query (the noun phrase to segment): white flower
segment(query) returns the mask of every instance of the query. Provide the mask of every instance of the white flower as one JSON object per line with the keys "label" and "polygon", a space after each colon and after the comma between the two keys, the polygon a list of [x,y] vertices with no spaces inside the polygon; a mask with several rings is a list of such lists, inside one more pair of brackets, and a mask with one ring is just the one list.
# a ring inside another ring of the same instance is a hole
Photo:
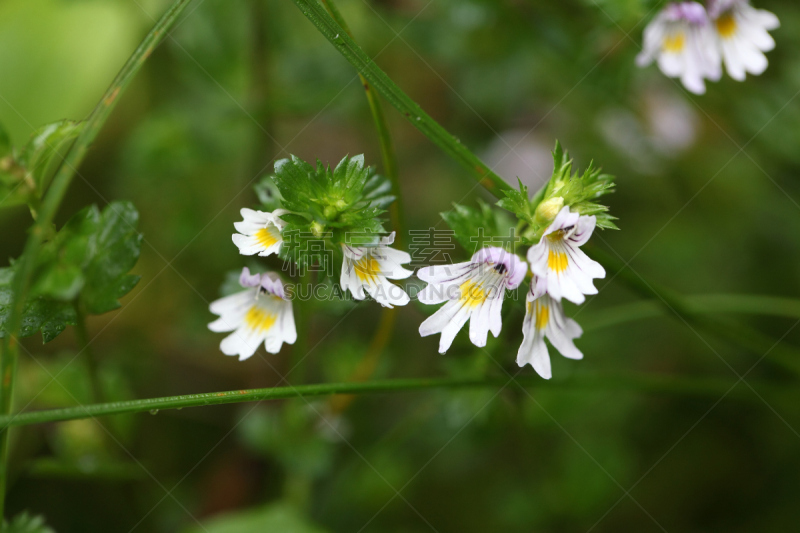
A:
{"label": "white flower", "polygon": [[705,92],[704,77],[716,82],[721,76],[720,56],[708,16],[703,6],[696,2],[683,2],[668,4],[645,29],[644,36],[643,50],[636,58],[638,66],[644,67],[656,60],[661,71],[669,77],[679,77],[686,88],[693,93],[701,94]]}
{"label": "white flower", "polygon": [[779,20],[773,13],[751,7],[748,0],[715,0],[709,3],[709,12],[727,72],[734,80],[743,81],[748,73],[759,76],[767,68],[768,62],[763,52],[774,49],[775,43],[767,31],[779,28]]}
{"label": "white flower", "polygon": [[350,290],[355,300],[365,300],[365,291],[382,306],[391,308],[395,305],[405,305],[411,300],[406,292],[400,287],[388,281],[388,279],[405,279],[412,275],[413,271],[405,269],[400,265],[411,261],[410,255],[406,252],[393,249],[388,246],[394,242],[395,235],[393,231],[389,236],[382,238],[377,245],[356,247],[342,244],[344,257],[340,279],[340,283],[343,291]]}
{"label": "white flower", "polygon": [[449,265],[424,267],[416,273],[420,279],[429,283],[418,295],[419,301],[425,304],[448,302],[421,324],[419,330],[422,337],[440,333],[439,353],[445,353],[465,323],[470,320],[469,336],[472,343],[479,347],[485,347],[489,330],[496,338],[501,330],[501,308],[506,290],[518,287],[527,273],[527,264],[517,256],[498,247],[482,249],[472,256],[471,261]]}
{"label": "white flower", "polygon": [[545,343],[546,337],[563,356],[572,359],[582,359],[583,355],[575,346],[573,340],[581,336],[582,330],[574,320],[566,318],[561,303],[545,293],[545,282],[540,278],[534,277],[526,299],[526,314],[523,326],[523,341],[519,349],[517,357],[517,364],[522,367],[529,363],[541,377],[548,379],[552,378],[551,366],[548,349]]}
{"label": "white flower", "polygon": [[244,360],[252,356],[262,341],[268,353],[279,353],[283,343],[293,344],[297,337],[291,301],[287,299],[282,282],[276,274],[270,273],[250,275],[249,269],[245,266],[240,277],[240,284],[247,289],[215,301],[210,306],[210,311],[221,317],[208,325],[210,330],[216,332],[234,331],[221,342],[220,349],[226,355],[238,355],[240,360]]}
{"label": "white flower", "polygon": [[601,265],[587,256],[579,247],[588,241],[596,225],[596,216],[581,216],[577,213],[572,213],[568,207],[564,207],[545,231],[540,241],[529,249],[527,256],[532,272],[546,283],[546,292],[556,300],[567,299],[577,304],[583,303],[586,294],[596,294],[597,290],[593,284],[593,278],[605,278],[605,271]]}
{"label": "white flower", "polygon": [[240,211],[244,221],[233,223],[238,233],[232,235],[232,239],[243,255],[252,255],[267,256],[278,252],[283,241],[281,231],[286,223],[278,217],[289,212],[279,209],[270,213],[244,208]]}

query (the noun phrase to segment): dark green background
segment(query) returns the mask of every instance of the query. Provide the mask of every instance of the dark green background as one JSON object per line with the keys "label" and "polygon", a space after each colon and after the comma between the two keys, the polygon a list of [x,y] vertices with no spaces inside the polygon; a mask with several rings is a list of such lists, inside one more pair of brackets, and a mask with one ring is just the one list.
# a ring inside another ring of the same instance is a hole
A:
{"label": "dark green background", "polygon": [[[321,400],[223,406],[25,428],[15,433],[9,511],[43,513],[56,531],[194,531],[225,513],[244,513],[206,528],[210,531],[460,531],[682,531],[792,531],[798,524],[800,408],[792,395],[778,398],[739,382],[731,395],[687,396],[567,387],[571,376],[640,372],[660,375],[717,377],[733,385],[759,358],[667,316],[589,332],[577,343],[586,360],[574,363],[552,353],[556,386],[526,393],[512,383],[503,389],[359,397],[337,424],[344,441],[321,420],[330,407]],[[547,154],[558,137],[582,169],[592,159],[617,177],[618,192],[607,199],[622,231],[597,234],[592,243],[619,257],[647,279],[686,294],[737,293],[794,297],[798,293],[800,129],[800,6],[793,0],[758,0],[782,20],[767,73],[740,84],[727,77],[695,97],[656,70],[634,67],[644,25],[657,3],[637,0],[409,0],[375,1],[347,0],[339,5],[363,48],[429,113],[492,165],[515,147],[497,171],[535,186],[552,170]],[[275,385],[309,349],[303,365],[284,377],[291,383],[346,380],[367,348],[380,316],[375,302],[331,307],[297,305],[301,343],[276,355],[258,354],[243,364],[218,352],[220,336],[204,328],[214,318],[207,310],[229,271],[246,264],[229,239],[240,208],[257,204],[251,185],[281,156],[336,162],[347,154],[365,153],[368,164],[380,166],[380,154],[368,108],[354,71],[288,0],[198,0],[148,63],[101,133],[59,213],[59,224],[89,203],[130,200],[139,208],[145,241],[135,273],[143,278],[119,310],[90,320],[89,330],[110,398],[135,398]],[[20,146],[36,126],[59,119],[84,117],[167,3],[159,0],[7,0],[0,5],[0,118]],[[514,309],[486,352],[470,346],[463,331],[446,357],[436,353],[438,337],[420,339],[415,330],[430,310],[414,304],[400,310],[397,331],[375,377],[514,373],[522,315]],[[484,196],[460,167],[387,106],[386,111],[397,149],[408,228],[444,227],[438,214],[454,201],[471,204]],[[25,341],[16,407],[45,408],[90,401],[81,359],[69,365],[77,349],[69,330],[45,347],[36,336]],[[585,325],[637,297],[618,279],[599,281],[600,294],[567,311]],[[0,211],[1,266],[20,254],[31,218],[25,207]],[[794,319],[736,316],[790,346],[799,341]],[[746,378],[792,386],[792,377],[765,358]]]}

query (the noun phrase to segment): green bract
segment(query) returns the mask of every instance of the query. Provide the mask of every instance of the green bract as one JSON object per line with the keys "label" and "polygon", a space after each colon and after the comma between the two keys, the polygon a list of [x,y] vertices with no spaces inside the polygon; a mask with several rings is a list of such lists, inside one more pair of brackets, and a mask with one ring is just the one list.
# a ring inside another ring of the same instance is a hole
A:
{"label": "green bract", "polygon": [[271,178],[275,186],[275,191],[263,182],[256,189],[262,202],[272,207],[280,207],[291,212],[280,217],[288,223],[282,232],[284,244],[281,250],[281,256],[295,262],[300,266],[319,265],[325,261],[324,254],[334,251],[338,253],[341,243],[360,244],[372,242],[375,234],[385,232],[380,216],[394,199],[390,193],[391,185],[387,179],[375,173],[374,168],[364,166],[363,154],[350,158],[345,156],[333,170],[318,161],[316,168],[294,156],[275,162],[275,173]]}
{"label": "green bract", "polygon": [[[52,340],[68,325],[76,325],[76,307],[89,314],[101,314],[120,307],[119,299],[130,291],[139,280],[139,276],[128,274],[139,258],[142,236],[137,232],[138,212],[130,202],[112,202],[102,212],[94,205],[75,214],[52,240],[44,246],[38,259],[30,298],[25,307],[21,336],[28,336],[41,329],[44,342]],[[13,264],[10,268],[0,269],[0,337],[8,317],[8,308],[11,301],[11,282],[15,268]]]}
{"label": "green bract", "polygon": [[596,203],[596,199],[610,192],[614,186],[614,177],[603,173],[591,163],[583,174],[572,173],[573,162],[557,141],[553,152],[554,166],[553,174],[548,182],[532,199],[528,200],[528,188],[519,182],[520,190],[503,191],[506,197],[500,200],[497,205],[515,214],[527,227],[521,235],[523,244],[535,244],[540,238],[542,233],[563,206],[568,206],[572,212],[576,212],[582,215],[594,215],[597,219],[597,227],[605,229],[618,229],[613,222],[616,218],[607,213],[609,207]]}
{"label": "green bract", "polygon": [[448,225],[452,229],[457,240],[470,254],[486,246],[501,246],[506,247],[511,246],[508,250],[513,251],[514,228],[512,220],[504,213],[494,209],[487,203],[479,200],[479,208],[474,208],[458,204],[453,204],[453,209],[440,214]]}

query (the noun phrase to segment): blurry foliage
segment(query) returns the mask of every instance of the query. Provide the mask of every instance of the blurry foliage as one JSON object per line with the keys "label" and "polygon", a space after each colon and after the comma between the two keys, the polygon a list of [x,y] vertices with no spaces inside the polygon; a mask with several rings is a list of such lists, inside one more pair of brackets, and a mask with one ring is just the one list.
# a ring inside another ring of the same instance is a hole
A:
{"label": "blurry foliage", "polygon": [[201,527],[190,529],[185,533],[262,533],[268,531],[272,531],[284,533],[323,533],[325,530],[315,525],[305,518],[302,512],[285,503],[278,503],[240,513],[233,513],[228,516],[221,516],[204,522]]}
{"label": "blurry foliage", "polygon": [[[112,202],[101,213],[95,205],[80,211],[46,243],[38,257],[30,297],[24,308],[21,336],[28,336],[41,329],[44,343],[49,342],[64,330],[66,325],[76,325],[78,308],[84,313],[101,314],[121,307],[118,299],[130,292],[139,280],[139,276],[128,274],[137,262],[140,253],[142,237],[137,231],[138,213],[134,206],[127,202]],[[15,270],[13,266],[0,269],[0,336],[5,334],[4,327],[9,317],[12,294],[11,284]]]}
{"label": "blurry foliage", "polygon": [[[322,402],[284,402],[243,409],[229,406],[102,420],[161,483],[209,530],[360,531],[412,531],[429,530],[419,514],[440,531],[643,531],[659,529],[629,497],[614,505],[637,482],[630,495],[668,531],[784,532],[796,525],[800,467],[793,428],[800,420],[797,402],[762,404],[675,397],[561,389],[574,374],[635,371],[736,378],[721,358],[742,373],[755,362],[738,349],[699,336],[677,322],[654,318],[629,327],[592,331],[576,342],[587,358],[579,363],[553,357],[555,388],[522,390],[510,381],[504,389],[363,396],[336,419]],[[728,79],[709,85],[707,96],[694,97],[656,71],[633,66],[644,26],[663,2],[632,0],[581,0],[574,2],[439,0],[435,2],[343,0],[337,3],[362,47],[424,108],[478,154],[500,145],[510,184],[518,178],[534,194],[553,168],[535,157],[559,137],[574,155],[574,169],[586,169],[592,159],[617,178],[618,190],[608,200],[623,232],[598,232],[592,244],[614,250],[640,274],[686,293],[742,292],[790,296],[800,294],[798,196],[800,112],[793,98],[800,83],[800,6],[790,0],[753,0],[782,19],[766,74],[738,83]],[[216,298],[225,273],[243,266],[280,270],[279,259],[246,261],[229,241],[240,207],[278,208],[271,184],[274,161],[294,155],[305,161],[334,161],[359,152],[376,165],[381,159],[363,95],[353,70],[288,1],[206,0],[198,3],[153,56],[103,132],[61,210],[58,229],[85,206],[129,198],[142,213],[139,229],[147,240],[133,273],[144,279],[118,312],[88,321],[108,400],[274,385],[306,354],[287,352],[238,364],[218,354],[218,337],[206,331],[208,301]],[[166,0],[8,0],[0,5],[0,116],[12,143],[0,133],[0,159],[23,146],[38,125],[84,118]],[[22,474],[10,492],[9,511],[43,513],[59,531],[127,531],[145,517],[138,529],[156,532],[198,528],[170,497],[147,476],[142,483],[33,478]],[[514,222],[476,187],[466,186],[462,170],[385,105],[398,152],[408,228],[445,228],[440,211],[450,225],[485,223],[502,234]],[[435,353],[435,340],[417,337],[421,314],[412,305],[399,311],[394,340],[382,357],[377,376],[514,375],[521,318],[516,310],[504,321],[504,335],[479,352],[461,335],[446,358]],[[314,305],[307,331],[306,381],[346,380],[357,366],[379,321],[374,307],[344,301],[340,307]],[[88,402],[92,398],[82,361],[74,359],[70,334],[48,345],[25,341],[16,405],[42,409]],[[64,462],[83,455],[128,457],[108,436],[80,424],[20,430],[13,456],[24,459],[55,455]],[[31,215],[22,205],[0,211],[3,262],[19,255]],[[25,332],[43,328],[48,340],[74,319],[72,305],[40,298]],[[585,307],[564,306],[579,323],[633,297],[615,280],[609,280]],[[794,323],[776,318],[741,317],[779,339]],[[8,302],[9,262],[0,273],[0,311]],[[779,380],[774,369],[760,363],[748,376]],[[450,252],[454,261],[474,251],[470,241]],[[321,415],[348,439],[333,440]],[[284,501],[286,489],[300,486],[298,501]],[[231,456],[245,465],[242,472],[224,460]],[[0,173],[0,193],[7,190],[9,175]],[[292,385],[301,381],[297,370],[285,377]],[[795,330],[783,342],[799,343]]]}
{"label": "blurry foliage", "polygon": [[2,529],[3,533],[56,533],[53,529],[47,526],[44,517],[40,516],[32,516],[25,511],[12,519],[10,523],[4,521]]}

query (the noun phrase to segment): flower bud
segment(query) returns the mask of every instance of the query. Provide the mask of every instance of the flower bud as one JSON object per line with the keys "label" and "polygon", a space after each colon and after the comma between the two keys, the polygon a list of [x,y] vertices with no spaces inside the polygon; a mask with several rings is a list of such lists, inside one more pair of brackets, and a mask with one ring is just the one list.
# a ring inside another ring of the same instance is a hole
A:
{"label": "flower bud", "polygon": [[535,216],[536,222],[543,225],[549,224],[556,216],[564,206],[564,197],[557,196],[542,202],[536,207]]}

